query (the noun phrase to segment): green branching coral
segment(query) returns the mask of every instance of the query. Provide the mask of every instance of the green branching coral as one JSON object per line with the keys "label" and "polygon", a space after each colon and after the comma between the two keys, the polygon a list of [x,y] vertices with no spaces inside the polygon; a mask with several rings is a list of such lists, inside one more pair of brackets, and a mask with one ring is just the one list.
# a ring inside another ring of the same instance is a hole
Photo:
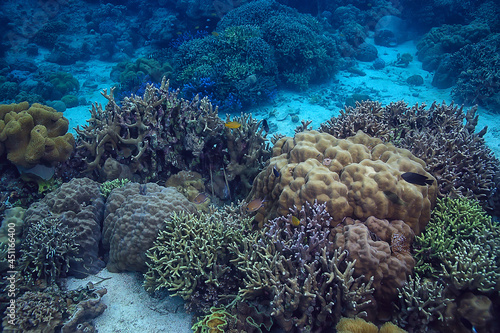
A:
{"label": "green branching coral", "polygon": [[71,229],[58,218],[54,217],[47,217],[36,223],[30,225],[21,244],[19,266],[22,276],[26,283],[33,284],[37,280],[42,279],[48,284],[53,284],[60,277],[68,272],[70,264],[70,260],[74,259],[78,252],[78,244],[75,243],[76,231]]}
{"label": "green branching coral", "polygon": [[100,187],[100,190],[103,196],[107,198],[113,189],[121,187],[130,182],[130,180],[126,179],[115,179],[113,180],[104,182]]}
{"label": "green branching coral", "polygon": [[[244,232],[250,230],[251,219],[242,217],[225,209],[197,215],[183,212],[173,213],[170,219],[165,222],[165,226],[159,233],[153,247],[146,253],[149,260],[144,286],[147,291],[152,292],[164,288],[175,293],[172,294],[190,301],[190,307],[197,307],[207,312],[210,307],[220,305],[220,296],[224,294],[229,299],[236,294],[239,286],[239,278],[237,270],[231,262],[236,256],[230,246],[240,247],[243,238]],[[199,297],[205,299],[200,301]],[[212,301],[211,297],[215,297]]]}
{"label": "green branching coral", "polygon": [[424,231],[417,237],[414,244],[415,250],[415,258],[417,262],[414,270],[419,274],[429,276],[441,272],[442,268],[443,260],[452,260],[453,253],[457,253],[463,249],[469,241],[471,245],[480,245],[482,251],[489,254],[485,254],[487,258],[492,258],[492,264],[498,265],[500,253],[500,244],[498,239],[500,236],[500,227],[496,224],[492,222],[491,217],[487,215],[478,202],[469,199],[461,198],[453,199],[446,198],[439,199],[435,208],[432,213],[431,220]]}
{"label": "green branching coral", "polygon": [[443,271],[440,275],[446,279],[446,281],[451,281],[452,286],[457,290],[477,290],[483,292],[493,291],[497,282],[500,277],[500,270],[496,263],[496,253],[485,250],[480,244],[472,244],[469,240],[461,242],[461,246],[457,248],[452,252],[442,255],[442,260],[445,264],[441,264]]}
{"label": "green branching coral", "polygon": [[417,274],[414,278],[410,276],[407,284],[399,290],[399,305],[396,306],[398,309],[395,320],[400,327],[412,327],[414,332],[420,331],[418,328],[424,329],[428,327],[428,324],[434,321],[444,321],[443,313],[448,303],[453,300],[445,297],[444,292],[444,286],[437,282],[425,279],[421,279]]}

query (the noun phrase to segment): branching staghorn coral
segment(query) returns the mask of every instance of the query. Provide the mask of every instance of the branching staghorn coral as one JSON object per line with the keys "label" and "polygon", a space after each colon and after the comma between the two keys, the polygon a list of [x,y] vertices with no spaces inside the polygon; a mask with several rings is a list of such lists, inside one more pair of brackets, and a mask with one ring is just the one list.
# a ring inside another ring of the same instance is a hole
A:
{"label": "branching staghorn coral", "polygon": [[153,247],[147,252],[148,262],[148,270],[145,276],[144,286],[147,291],[152,292],[164,288],[189,301],[186,307],[208,313],[210,307],[223,305],[225,301],[230,300],[236,296],[238,290],[240,276],[231,261],[236,258],[235,248],[241,247],[244,232],[250,230],[250,218],[245,218],[238,214],[232,214],[228,211],[220,210],[214,210],[210,213],[190,214],[183,212],[173,213],[159,233]]}
{"label": "branching staghorn coral", "polygon": [[[329,229],[325,221],[330,218],[324,205],[306,203],[301,209],[293,208],[289,216],[276,218],[267,225],[267,232],[261,230],[246,239],[243,250],[237,250],[238,258],[234,261],[242,272],[245,286],[240,291],[240,296],[247,300],[259,300],[260,303],[269,304],[273,318],[285,331],[304,331],[323,329],[337,322],[341,316],[365,315],[375,305],[372,296],[371,281],[364,283],[363,277],[353,278],[353,263],[346,260],[346,252],[335,248],[333,243],[328,239]],[[300,216],[300,223],[298,227],[291,226],[292,216]]]}
{"label": "branching staghorn coral", "polygon": [[52,284],[67,273],[70,267],[70,261],[78,254],[79,245],[75,243],[76,235],[76,231],[72,230],[57,217],[47,217],[36,223],[30,224],[23,240],[20,251],[19,266],[24,281],[29,284],[33,284],[39,279],[43,280],[48,284]]}
{"label": "branching staghorn coral", "polygon": [[[451,199],[445,198],[438,200],[435,208],[432,213],[431,220],[422,234],[417,236],[414,244],[416,264],[415,271],[419,274],[430,277],[438,275],[442,272],[444,260],[451,260],[459,251],[463,251],[465,247],[471,249],[476,245],[481,246],[482,255],[492,259],[490,264],[500,268],[500,226],[491,219],[476,201],[464,198]],[[489,266],[494,270],[494,266]],[[472,256],[471,252],[468,256]]]}
{"label": "branching staghorn coral", "polygon": [[439,275],[447,281],[450,281],[454,291],[464,290],[486,292],[492,291],[500,278],[500,267],[496,266],[497,254],[484,249],[481,244],[474,244],[467,240],[460,242],[459,246],[452,251],[441,255],[441,259],[444,264],[441,264],[443,272]]}
{"label": "branching staghorn coral", "polygon": [[396,306],[398,310],[396,313],[395,321],[399,326],[407,329],[411,329],[410,332],[424,332],[427,330],[429,323],[437,321],[443,321],[443,314],[448,303],[452,301],[444,295],[444,286],[438,282],[425,279],[423,281],[417,274],[414,279],[411,275],[406,285],[399,289],[399,305]]}

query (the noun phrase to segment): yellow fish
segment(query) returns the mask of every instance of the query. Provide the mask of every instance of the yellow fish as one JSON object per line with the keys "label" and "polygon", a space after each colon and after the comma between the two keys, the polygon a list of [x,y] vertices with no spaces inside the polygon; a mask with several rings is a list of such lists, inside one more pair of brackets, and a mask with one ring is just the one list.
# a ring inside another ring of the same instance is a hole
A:
{"label": "yellow fish", "polygon": [[290,223],[294,226],[296,227],[300,225],[300,219],[299,219],[295,216],[291,216]]}
{"label": "yellow fish", "polygon": [[241,125],[239,122],[234,121],[230,121],[225,123],[225,127],[233,129],[236,129],[242,126]]}
{"label": "yellow fish", "polygon": [[218,37],[219,35],[220,34],[214,31],[210,33],[215,37]]}

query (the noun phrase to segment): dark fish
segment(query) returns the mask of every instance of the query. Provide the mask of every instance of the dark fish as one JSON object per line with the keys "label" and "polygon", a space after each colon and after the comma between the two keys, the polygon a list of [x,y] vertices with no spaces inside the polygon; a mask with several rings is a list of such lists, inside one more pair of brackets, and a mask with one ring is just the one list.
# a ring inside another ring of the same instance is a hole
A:
{"label": "dark fish", "polygon": [[416,173],[410,172],[406,172],[401,175],[401,176],[404,180],[410,183],[417,185],[423,186],[428,185],[432,185],[434,181],[433,179],[429,179],[427,176]]}
{"label": "dark fish", "polygon": [[477,333],[477,331],[473,324],[467,319],[464,317],[460,316],[460,320],[463,325],[469,330],[474,333]]}
{"label": "dark fish", "polygon": [[273,175],[277,178],[281,177],[280,176],[280,173],[276,165],[274,165],[273,168]]}
{"label": "dark fish", "polygon": [[206,193],[202,192],[203,193],[199,193],[193,200],[194,203],[197,204],[201,204],[205,202],[208,198],[208,195]]}
{"label": "dark fish", "polygon": [[393,203],[397,205],[404,205],[405,203],[397,194],[391,191],[383,191],[384,195]]}
{"label": "dark fish", "polygon": [[262,126],[263,130],[267,133],[269,132],[269,127],[268,123],[266,119],[265,118],[262,122]]}

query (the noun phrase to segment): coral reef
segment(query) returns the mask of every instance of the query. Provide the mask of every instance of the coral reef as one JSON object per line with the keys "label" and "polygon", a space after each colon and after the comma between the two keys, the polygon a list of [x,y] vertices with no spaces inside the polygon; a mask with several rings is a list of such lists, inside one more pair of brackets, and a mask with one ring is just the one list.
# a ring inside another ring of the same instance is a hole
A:
{"label": "coral reef", "polygon": [[48,333],[59,332],[95,332],[95,328],[92,323],[91,320],[103,313],[107,306],[101,303],[101,298],[108,291],[104,288],[96,288],[90,283],[85,287],[74,290],[62,291],[56,286],[47,288],[43,291],[28,291],[16,299],[16,303],[15,312],[13,318],[6,315],[3,320],[3,327],[6,332],[42,332]]}
{"label": "coral reef", "polygon": [[337,61],[337,48],[334,38],[322,32],[320,23],[310,15],[300,13],[294,9],[280,4],[273,0],[258,0],[239,7],[226,14],[218,24],[217,29],[223,31],[229,28],[248,25],[259,27],[261,32],[262,39],[274,49],[274,57],[280,77],[289,86],[300,88],[306,88],[308,84],[326,79],[335,72]]}
{"label": "coral reef", "polygon": [[[378,218],[397,219],[405,221],[417,235],[422,231],[430,217],[430,211],[434,204],[437,194],[437,183],[427,186],[415,185],[402,180],[400,176],[405,172],[415,172],[433,179],[425,170],[425,163],[411,154],[408,150],[397,148],[390,144],[386,144],[359,131],[355,136],[344,139],[337,139],[328,134],[314,131],[306,131],[296,134],[294,138],[284,137],[276,142],[273,149],[273,155],[268,166],[255,178],[252,190],[248,197],[248,202],[254,198],[265,198],[264,205],[257,212],[256,219],[260,224],[279,215],[287,214],[290,207],[303,205],[306,201],[311,203],[316,199],[320,202],[326,202],[327,208],[335,222],[339,223],[346,217],[365,219],[372,215]],[[279,176],[275,177],[275,169],[279,171]]]}
{"label": "coral reef", "polygon": [[[243,299],[257,301],[261,304],[269,304],[269,310],[275,322],[284,330],[298,332],[305,330],[316,331],[330,327],[339,320],[341,316],[368,316],[377,308],[373,296],[372,279],[365,283],[362,277],[353,278],[355,262],[347,260],[348,252],[334,248],[334,243],[329,240],[330,229],[324,226],[325,221],[332,221],[325,204],[306,204],[300,209],[294,208],[288,216],[279,217],[269,222],[266,233],[264,230],[251,234],[244,243],[244,248],[237,251],[238,255],[236,262],[239,270],[244,273],[244,286],[239,292]],[[290,222],[292,216],[300,216],[300,225],[294,228]]]}
{"label": "coral reef", "polygon": [[[226,131],[223,122],[206,98],[200,100],[197,96],[191,101],[178,98],[179,91],[171,91],[165,79],[159,88],[149,84],[143,96],[126,97],[120,108],[116,103],[112,93],[104,95],[109,101],[105,109],[97,105],[93,105],[89,125],[77,130],[79,134],[77,153],[86,157],[86,173],[96,178],[109,180],[113,177],[121,177],[126,174],[145,180],[164,180],[181,170],[198,172],[206,179],[214,180],[223,178],[224,169],[231,168],[233,180],[229,183],[235,192],[241,191],[243,196],[247,194],[250,181],[263,166],[265,160],[270,154],[269,149],[265,144],[265,135],[258,129],[260,122],[248,116],[237,118],[241,123],[240,128]],[[109,168],[104,168],[104,164],[110,157],[117,161],[109,161]]]}
{"label": "coral reef", "polygon": [[371,322],[368,322],[361,318],[341,318],[337,324],[336,329],[338,333],[406,333],[408,332],[398,327],[391,322],[387,322],[379,328]]}
{"label": "coral reef", "polygon": [[386,142],[392,142],[395,146],[407,149],[415,156],[425,161],[425,170],[434,176],[438,182],[440,194],[455,196],[463,196],[479,200],[482,206],[490,212],[500,212],[499,200],[500,194],[494,181],[495,175],[500,169],[500,164],[486,144],[482,137],[486,132],[486,127],[475,134],[478,119],[477,108],[471,108],[465,112],[462,107],[454,105],[438,104],[434,103],[428,108],[423,104],[410,107],[404,102],[396,102],[383,107],[377,102],[368,101],[359,104],[354,108],[348,108],[337,118],[333,118],[321,125],[320,132],[326,132],[338,138],[346,138],[361,130]]}
{"label": "coral reef", "polygon": [[[56,190],[48,194],[41,200],[31,205],[25,213],[25,233],[30,231],[33,226],[38,224],[42,221],[47,221],[41,225],[32,230],[43,231],[39,227],[47,228],[63,242],[69,242],[70,247],[76,249],[67,257],[69,266],[69,274],[81,278],[99,271],[104,267],[104,263],[99,257],[99,243],[101,239],[101,226],[104,210],[104,198],[101,194],[99,184],[87,178],[76,178],[64,184]],[[38,265],[44,265],[44,260],[41,253],[37,253],[32,247],[31,242],[39,244],[43,247],[53,246],[57,255],[57,244],[49,242],[40,243],[41,239],[49,236],[40,235],[33,238],[30,243],[26,243],[26,251],[33,254],[38,260]],[[58,228],[51,226],[49,221],[56,223]],[[71,242],[67,237],[71,236]],[[61,247],[62,252],[65,247]]]}
{"label": "coral reef", "polygon": [[459,290],[465,289],[474,290],[478,289],[487,290],[491,289],[500,276],[500,226],[491,219],[476,201],[464,198],[453,199],[445,198],[439,199],[435,208],[432,213],[431,220],[422,234],[417,236],[415,242],[415,257],[417,261],[415,272],[430,277],[441,275],[449,282]]}
{"label": "coral reef", "polygon": [[189,201],[173,187],[165,187],[152,183],[142,184],[130,182],[121,187],[114,189],[108,197],[105,208],[103,227],[103,247],[105,251],[109,251],[109,257],[107,263],[108,270],[112,272],[129,271],[138,271],[143,272],[147,270],[147,262],[146,251],[152,247],[158,232],[171,217],[173,212],[184,211],[193,214],[196,210],[194,204]]}
{"label": "coral reef", "polygon": [[[147,255],[149,262],[144,285],[146,289],[151,292],[164,288],[189,301],[188,308],[207,313],[212,306],[220,306],[229,301],[237,294],[241,277],[232,261],[237,257],[233,248],[241,248],[244,235],[250,228],[250,218],[244,218],[227,210],[215,210],[209,213],[191,214],[184,212],[174,213],[162,225],[153,247],[148,250]],[[179,253],[185,254],[180,257]]]}
{"label": "coral reef", "polygon": [[47,284],[54,284],[60,277],[64,277],[68,273],[70,265],[70,260],[76,257],[78,252],[78,245],[76,245],[76,231],[71,229],[66,225],[57,217],[46,217],[37,222],[30,223],[27,227],[24,233],[24,238],[21,244],[18,266],[23,279],[27,285],[34,285],[38,280],[42,280]]}
{"label": "coral reef", "polygon": [[18,104],[0,105],[0,156],[7,152],[7,159],[16,165],[26,168],[30,168],[40,163],[52,165],[67,160],[74,148],[74,139],[71,133],[67,133],[69,123],[62,113],[58,112],[52,108],[36,103],[30,107],[28,102],[23,102]]}
{"label": "coral reef", "polygon": [[370,217],[364,222],[347,218],[334,229],[335,235],[335,245],[348,251],[348,259],[354,261],[354,276],[363,276],[366,282],[372,277],[376,300],[382,303],[390,302],[397,294],[397,289],[403,287],[408,276],[412,273],[415,262],[410,251],[414,236],[413,232],[407,224],[399,220],[389,221]]}
{"label": "coral reef", "polygon": [[399,289],[399,305],[397,305],[397,309],[395,320],[400,327],[408,328],[410,332],[414,332],[427,331],[430,324],[439,321],[444,321],[444,311],[448,305],[452,300],[446,297],[444,291],[444,286],[438,282],[425,279],[421,279],[417,274],[415,277],[410,276],[406,285]]}

